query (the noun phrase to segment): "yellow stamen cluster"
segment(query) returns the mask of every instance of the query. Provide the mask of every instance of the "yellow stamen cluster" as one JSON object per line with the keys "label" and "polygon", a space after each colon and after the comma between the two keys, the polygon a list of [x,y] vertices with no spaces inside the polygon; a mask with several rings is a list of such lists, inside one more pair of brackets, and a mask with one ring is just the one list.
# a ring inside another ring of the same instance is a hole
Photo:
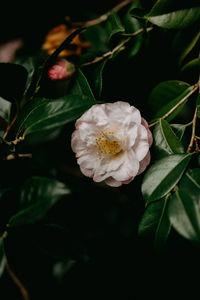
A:
{"label": "yellow stamen cluster", "polygon": [[114,132],[108,131],[110,132],[101,133],[99,137],[96,139],[96,143],[98,147],[99,153],[100,154],[107,155],[105,154],[110,154],[114,155],[118,153],[122,150],[120,143],[120,141],[111,137],[109,137],[109,135],[113,135]]}

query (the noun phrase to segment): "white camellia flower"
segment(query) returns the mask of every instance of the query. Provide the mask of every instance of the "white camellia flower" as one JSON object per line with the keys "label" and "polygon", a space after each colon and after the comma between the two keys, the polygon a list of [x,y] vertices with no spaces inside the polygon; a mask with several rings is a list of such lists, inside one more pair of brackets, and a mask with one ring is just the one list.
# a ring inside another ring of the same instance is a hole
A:
{"label": "white camellia flower", "polygon": [[135,176],[143,172],[149,163],[150,161],[150,154],[149,149],[152,143],[152,136],[147,123],[141,116],[138,109],[126,102],[119,101],[114,103],[97,104],[93,106],[82,115],[76,122],[76,129],[73,133],[71,142],[72,150],[76,153],[77,161],[83,174],[89,177],[92,177],[95,182],[99,182],[103,181],[110,186],[117,187],[123,184],[127,184],[133,180]]}

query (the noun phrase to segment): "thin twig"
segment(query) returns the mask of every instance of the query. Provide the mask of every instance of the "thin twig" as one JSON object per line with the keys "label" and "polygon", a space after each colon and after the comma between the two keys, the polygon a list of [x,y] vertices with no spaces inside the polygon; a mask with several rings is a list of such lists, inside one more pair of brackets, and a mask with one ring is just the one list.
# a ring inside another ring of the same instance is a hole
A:
{"label": "thin twig", "polygon": [[[92,20],[87,21],[83,22],[71,22],[72,26],[77,27],[82,26],[87,27],[96,25],[102,22],[106,21],[110,14],[114,13],[112,12],[117,12],[124,7],[130,3],[134,1],[132,0],[125,0],[120,3],[104,14],[99,17]],[[69,17],[66,17],[67,22],[69,19]]]}
{"label": "thin twig", "polygon": [[91,61],[85,63],[80,66],[83,67],[94,64],[103,60],[108,57],[112,55],[126,44],[131,38],[130,36],[129,38],[128,38],[115,47],[114,49],[108,52],[103,54],[102,56],[98,57]]}
{"label": "thin twig", "polygon": [[192,133],[189,145],[187,149],[187,152],[191,152],[193,145],[194,141],[195,143],[197,152],[199,149],[197,141],[195,134],[196,126],[197,113],[197,109],[196,107],[194,114],[192,122]]}
{"label": "thin twig", "polygon": [[164,119],[166,118],[173,112],[182,104],[198,89],[198,84],[195,84],[193,89],[183,98],[171,109],[169,111],[158,120],[148,126],[150,127],[148,128],[152,127],[158,123],[159,123],[159,121],[160,119]]}
{"label": "thin twig", "polygon": [[[190,152],[192,149],[194,141],[195,143],[195,150],[196,152],[200,152],[200,151],[196,135],[196,126],[197,116],[197,112],[198,108],[196,106],[192,122],[192,133],[189,145],[187,151],[188,152]],[[199,77],[197,86],[199,90],[199,95],[200,93],[200,74]],[[200,51],[199,54],[198,58],[200,58]]]}
{"label": "thin twig", "polygon": [[6,262],[6,268],[8,273],[12,279],[13,281],[19,289],[22,295],[24,300],[30,300],[30,298],[28,292],[24,286],[12,270],[9,265],[7,259]]}
{"label": "thin twig", "polygon": [[[127,43],[130,41],[131,37],[135,36],[143,32],[144,32],[144,28],[142,28],[133,33],[128,35],[128,38],[124,40],[112,50],[103,54],[102,56],[98,57],[97,57],[93,60],[85,63],[80,66],[83,67],[91,65],[101,61],[105,59],[106,58],[111,56],[121,48]],[[147,32],[153,29],[153,27],[150,27],[146,29]]]}
{"label": "thin twig", "polygon": [[16,114],[11,122],[7,128],[3,136],[3,140],[4,138],[5,140],[8,134],[15,122],[17,118],[17,114]]}

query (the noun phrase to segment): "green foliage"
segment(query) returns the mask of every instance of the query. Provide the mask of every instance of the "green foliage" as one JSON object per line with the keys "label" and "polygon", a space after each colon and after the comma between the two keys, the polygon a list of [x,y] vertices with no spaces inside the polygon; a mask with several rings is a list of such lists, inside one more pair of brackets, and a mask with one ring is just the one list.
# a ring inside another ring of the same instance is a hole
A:
{"label": "green foliage", "polygon": [[155,127],[153,135],[154,135],[154,143],[155,149],[157,153],[157,157],[160,158],[167,155],[174,154],[184,153],[184,149],[182,144],[179,139],[175,134],[173,130],[170,126],[167,121],[160,119],[159,123]]}
{"label": "green foliage", "polygon": [[[6,259],[21,252],[14,249],[19,245],[26,251],[28,237],[35,244],[33,248],[54,259],[54,267],[47,268],[61,283],[82,267],[80,278],[89,261],[106,264],[115,254],[119,263],[139,259],[135,249],[142,247],[141,257],[150,253],[152,249],[143,250],[143,241],[149,245],[152,243],[156,250],[168,249],[168,242],[172,249],[174,240],[183,243],[191,242],[195,246],[200,244],[200,146],[199,125],[200,113],[199,76],[200,8],[196,0],[186,1],[173,0],[139,1],[124,1],[102,13],[89,11],[85,16],[80,8],[81,20],[80,27],[71,17],[64,20],[71,32],[50,54],[41,49],[46,34],[41,30],[41,41],[35,32],[34,37],[28,32],[28,41],[24,40],[24,46],[15,56],[13,62],[0,62],[0,188],[0,278],[4,271]],[[150,149],[151,159],[149,167],[129,184],[116,188],[89,180],[81,174],[71,147],[71,138],[76,120],[96,103],[112,103],[116,101],[126,101],[138,108],[148,124],[153,137],[153,143]],[[54,81],[48,77],[48,71],[59,58],[63,49],[76,49],[75,40],[88,46],[81,48],[80,53],[63,57],[75,66],[75,71],[71,78]],[[25,231],[25,238],[18,244],[18,236]],[[15,236],[14,247],[10,246]],[[35,253],[31,253],[29,257],[34,258]],[[52,39],[55,43],[55,34]]]}
{"label": "green foliage", "polygon": [[26,180],[20,189],[19,196],[19,205],[18,212],[9,219],[8,226],[13,227],[33,223],[40,219],[44,217],[49,209],[62,197],[70,193],[69,189],[62,183],[56,180],[55,179],[35,176]]}
{"label": "green foliage", "polygon": [[148,205],[140,222],[138,232],[140,236],[148,236],[150,235],[154,237],[154,240],[155,246],[158,250],[163,247],[168,237],[170,231],[171,225],[168,218],[168,211],[169,193],[166,197],[161,199],[161,200],[153,202]]}
{"label": "green foliage", "polygon": [[160,0],[162,1],[157,1],[147,16],[147,19],[152,23],[160,27],[170,29],[181,29],[192,25],[196,22],[200,20],[200,7],[196,6],[198,7],[180,8],[178,7],[174,8],[178,1],[172,1]]}
{"label": "green foliage", "polygon": [[180,179],[182,175],[186,169],[191,158],[191,154],[174,154],[165,157],[157,161],[153,164],[151,166],[145,174],[142,186],[142,190],[143,196],[147,204],[148,204],[163,197],[173,189]]}
{"label": "green foliage", "polygon": [[0,98],[0,117],[4,119],[7,122],[9,122],[10,116],[11,107],[11,103],[10,102],[6,100],[1,97]]}
{"label": "green foliage", "polygon": [[[170,81],[165,81],[158,84],[152,91],[149,98],[149,105],[152,110],[154,118],[158,118],[162,117],[176,105],[179,101],[185,97],[192,91],[193,87],[186,83],[181,81],[174,80]],[[175,118],[175,117],[183,108],[186,102],[186,101],[176,109],[175,109],[173,113],[171,113],[167,120],[170,121]]]}

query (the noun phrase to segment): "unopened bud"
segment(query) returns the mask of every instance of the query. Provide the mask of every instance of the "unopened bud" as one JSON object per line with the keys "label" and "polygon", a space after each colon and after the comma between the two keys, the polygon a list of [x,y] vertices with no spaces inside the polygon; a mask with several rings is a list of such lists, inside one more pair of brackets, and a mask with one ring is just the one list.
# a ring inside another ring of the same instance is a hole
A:
{"label": "unopened bud", "polygon": [[56,81],[57,80],[64,80],[68,79],[74,74],[75,70],[75,66],[71,63],[65,59],[59,59],[56,63],[49,68],[48,73],[48,77],[52,80]]}

